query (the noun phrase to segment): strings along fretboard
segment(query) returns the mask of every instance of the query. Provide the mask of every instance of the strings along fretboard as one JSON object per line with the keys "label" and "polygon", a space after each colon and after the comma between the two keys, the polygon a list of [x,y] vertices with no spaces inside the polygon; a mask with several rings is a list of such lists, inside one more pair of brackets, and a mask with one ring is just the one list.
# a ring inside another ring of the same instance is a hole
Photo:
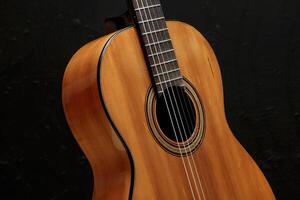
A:
{"label": "strings along fretboard", "polygon": [[155,83],[156,87],[158,93],[162,93],[165,88],[172,86],[183,86],[182,76],[181,76],[175,54],[166,24],[165,18],[163,12],[160,2],[160,0],[132,0],[134,9],[136,15],[137,27],[139,28],[144,48],[145,48],[149,63],[150,72]]}

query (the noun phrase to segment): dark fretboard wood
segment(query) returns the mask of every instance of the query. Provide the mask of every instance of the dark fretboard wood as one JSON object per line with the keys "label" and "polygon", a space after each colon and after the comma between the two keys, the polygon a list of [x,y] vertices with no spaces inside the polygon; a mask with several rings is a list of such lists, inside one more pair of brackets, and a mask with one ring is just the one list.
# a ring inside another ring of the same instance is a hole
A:
{"label": "dark fretboard wood", "polygon": [[149,62],[150,74],[155,82],[156,88],[158,93],[162,93],[167,87],[174,86],[183,86],[183,82],[179,67],[176,58],[173,46],[170,38],[165,19],[161,5],[160,0],[132,0],[133,7],[136,18],[136,25],[139,30],[140,36],[142,40],[143,46],[147,55],[146,56]]}

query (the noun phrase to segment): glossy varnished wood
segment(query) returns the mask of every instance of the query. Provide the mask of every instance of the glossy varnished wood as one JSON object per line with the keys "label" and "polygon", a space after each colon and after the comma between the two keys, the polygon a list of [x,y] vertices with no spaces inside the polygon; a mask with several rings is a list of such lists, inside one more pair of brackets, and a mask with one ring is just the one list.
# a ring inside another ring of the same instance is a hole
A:
{"label": "glossy varnished wood", "polygon": [[[151,85],[147,69],[136,32],[133,27],[117,34],[105,45],[111,36],[107,36],[91,43],[81,49],[70,62],[65,74],[63,89],[63,101],[66,115],[70,126],[74,135],[91,164],[94,175],[94,199],[128,199],[130,183],[134,171],[133,199],[193,199],[180,157],[173,156],[161,148],[155,141],[148,127],[145,111],[145,103],[148,89]],[[235,199],[245,200],[262,199],[274,199],[273,194],[265,178],[255,163],[233,136],[227,124],[224,109],[221,76],[217,60],[209,45],[199,32],[190,26],[179,22],[168,22],[168,27],[182,74],[193,86],[200,95],[205,112],[205,137],[202,144],[193,155],[198,173],[201,180],[203,193],[199,185],[200,198],[198,198],[197,189],[193,187],[196,199],[209,199],[213,200],[224,199],[230,200]],[[97,72],[97,66],[101,51],[100,68]],[[130,168],[129,152],[133,160]],[[123,144],[118,136],[118,132],[122,138],[124,142]],[[101,83],[98,89],[98,79]],[[185,158],[186,163],[191,158]],[[129,151],[126,152],[125,143]],[[188,173],[192,179],[192,174]]]}
{"label": "glossy varnished wood", "polygon": [[97,66],[100,54],[111,35],[105,37],[92,42],[80,49],[73,57],[68,65],[64,76],[63,87],[63,103],[64,109],[68,123],[76,140],[87,157],[91,166],[94,178],[94,186],[93,199],[122,199],[129,195],[130,180],[131,174],[129,161],[126,151],[118,138],[105,114],[104,110],[99,97],[97,82]]}

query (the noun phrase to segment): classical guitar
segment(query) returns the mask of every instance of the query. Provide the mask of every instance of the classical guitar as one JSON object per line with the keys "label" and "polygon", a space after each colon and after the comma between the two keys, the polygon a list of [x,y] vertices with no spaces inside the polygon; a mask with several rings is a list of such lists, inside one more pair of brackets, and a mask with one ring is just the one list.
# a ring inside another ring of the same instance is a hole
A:
{"label": "classical guitar", "polygon": [[90,163],[94,178],[94,186],[93,199],[123,200],[127,199],[150,200],[224,200],[264,200],[275,199],[269,184],[256,164],[234,137],[227,123],[224,110],[222,84],[219,66],[214,52],[203,36],[192,26],[176,21],[166,21],[159,0],[131,0],[129,4],[129,15],[134,25],[120,29],[85,45],[73,57],[66,68],[63,84],[63,104],[66,117],[73,134]]}

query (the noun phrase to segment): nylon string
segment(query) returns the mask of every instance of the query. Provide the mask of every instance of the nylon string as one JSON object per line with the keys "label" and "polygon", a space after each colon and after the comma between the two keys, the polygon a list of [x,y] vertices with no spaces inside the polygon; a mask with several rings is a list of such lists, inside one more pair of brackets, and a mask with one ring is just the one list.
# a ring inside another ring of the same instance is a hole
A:
{"label": "nylon string", "polygon": [[[189,150],[192,160],[193,166],[195,170],[197,178],[198,183],[199,183],[202,195],[204,199],[205,200],[206,200],[205,194],[203,188],[200,177],[199,176],[198,170],[197,170],[194,157],[190,146],[188,146]],[[179,97],[180,104],[183,108],[183,104],[188,112],[188,107],[190,108],[190,112],[193,108],[193,106],[191,102],[189,100],[188,105],[185,103],[181,103],[183,102],[181,96],[181,95],[180,96],[177,89],[176,92],[176,93]],[[186,114],[186,112],[182,112],[184,113],[184,118],[188,125],[187,127],[189,132],[193,131],[193,124],[192,124],[190,115],[188,113],[188,118],[190,119],[187,119]],[[159,15],[159,14],[155,8],[154,10],[155,13],[158,17]],[[172,59],[167,53],[167,60],[168,60]],[[171,64],[172,65],[179,68],[173,61]],[[186,132],[184,131],[185,138],[188,139]],[[164,47],[167,47],[166,43],[162,43]],[[181,94],[183,94],[185,92],[182,90],[180,90]],[[170,81],[170,77],[168,72],[167,74]],[[150,11],[148,9],[149,15],[151,15]],[[152,0],[149,1],[153,4]],[[158,21],[156,21],[156,22],[158,26]],[[184,125],[182,122],[182,126],[184,127]],[[158,38],[158,34],[156,32],[157,36]],[[185,148],[186,148],[185,144],[184,147]],[[163,55],[162,57],[164,58]],[[175,100],[176,102],[176,97]],[[198,190],[197,192],[199,192]],[[166,66],[165,67],[166,69]],[[198,194],[199,196],[199,193]]]}
{"label": "nylon string", "polygon": [[[193,163],[193,167],[192,168],[191,163],[189,157],[187,156],[188,163],[191,171],[193,180],[196,187],[197,193],[199,198],[201,199],[200,196],[199,192],[198,185],[196,182],[196,179],[194,174],[194,170],[198,173],[195,164],[193,155],[191,154],[192,159]],[[177,116],[175,112],[176,111],[174,111],[174,115],[179,129],[181,140],[184,141],[181,132],[182,130],[178,122]],[[174,93],[173,87],[170,87],[173,95],[178,113],[179,114],[179,110],[177,100]],[[149,14],[150,20],[154,29],[155,29],[155,26],[153,20],[151,20],[152,18],[151,14],[150,9],[145,9],[147,10]],[[179,116],[185,136],[187,138],[185,127],[180,114]],[[200,179],[198,174],[197,179],[201,186],[202,193],[203,197],[204,195]],[[170,98],[168,83],[169,82],[166,82],[167,88],[167,90]],[[188,155],[185,144],[183,142],[184,150],[185,148],[185,153]],[[158,41],[159,41],[158,33],[156,32],[155,34]],[[165,62],[163,54],[161,53],[163,61],[163,64]],[[169,77],[169,81],[170,79],[169,73],[167,73],[167,76]],[[160,51],[161,52],[162,52],[161,48],[158,44]],[[166,70],[167,72],[167,69],[166,64],[164,64]],[[156,23],[159,27],[158,21],[156,21]],[[164,73],[163,75],[164,79],[166,80]],[[180,97],[180,102],[182,106],[182,103],[181,99]],[[186,122],[187,120],[187,119],[185,115],[184,114]],[[191,153],[191,149],[189,145],[189,149]],[[176,89],[177,95],[178,93],[178,91]],[[170,86],[172,86],[170,81]],[[174,130],[176,136],[177,135],[175,131]],[[145,12],[146,16],[148,15]],[[173,105],[172,105],[173,109],[174,110],[174,109]],[[149,6],[147,5],[145,6],[147,7]],[[159,57],[157,58],[160,60]],[[180,96],[180,95],[177,96],[181,97]],[[143,6],[144,8],[144,5],[142,5]],[[158,62],[161,63],[160,61]],[[170,103],[173,104],[172,102]]]}
{"label": "nylon string", "polygon": [[[193,170],[191,166],[191,161],[190,163],[189,157],[187,157],[189,166],[191,171],[192,171],[193,180],[197,190],[197,193],[200,199],[200,196],[197,183],[196,184],[195,176]],[[177,122],[178,127],[180,130],[180,134],[182,141],[183,139],[181,132],[181,128],[178,123],[178,120],[175,111],[174,112],[174,115]],[[199,176],[197,170],[195,170],[197,174],[197,178],[199,183],[200,184],[203,196],[205,198],[203,191],[203,190]],[[185,136],[187,139],[187,136],[184,124],[183,123],[181,116],[179,115],[182,126],[184,130]],[[152,23],[153,28],[155,28],[152,18],[151,18],[151,14],[150,10],[147,9],[150,17],[151,19],[149,21],[153,22]],[[181,152],[181,149],[179,145],[178,139],[175,129],[174,131],[178,145],[178,147],[180,150]],[[193,168],[196,169],[195,164],[194,158],[192,154],[191,154],[192,156]],[[178,104],[176,98],[175,99],[176,107],[179,112]],[[170,98],[169,88],[170,87],[167,86],[167,91]],[[173,88],[171,86],[172,94],[173,92],[173,97],[175,97]],[[180,103],[182,107],[184,107],[183,106],[180,95],[178,95],[180,97]],[[186,122],[188,122],[187,118],[185,115],[185,111],[184,113],[184,117]],[[156,38],[159,39],[158,37],[158,33],[156,31]],[[164,79],[166,80],[164,73],[163,75]],[[162,56],[163,61],[164,63],[164,56]],[[159,56],[158,58],[160,63],[161,63]],[[189,145],[189,149],[191,153],[191,149]],[[167,72],[168,77],[170,78],[169,74]],[[185,150],[186,150],[186,146],[184,145]],[[185,153],[188,155],[187,150]],[[176,89],[177,94],[178,94],[178,91]],[[172,105],[173,109],[174,110],[174,106]],[[143,2],[142,5],[144,8]],[[148,15],[145,12],[146,16]],[[166,85],[168,85],[167,81],[166,84]],[[171,115],[170,118],[172,121]],[[153,40],[153,36],[152,34],[152,38]],[[161,50],[160,46],[159,45],[160,50]],[[166,65],[165,63],[165,67],[166,69]],[[186,109],[187,107],[185,103]],[[151,46],[150,49],[152,50]],[[188,129],[190,130],[189,126]],[[191,190],[193,190],[192,187]],[[145,24],[144,27],[145,29]],[[156,45],[155,48],[156,50]],[[162,53],[160,54],[163,55]],[[161,68],[162,70],[162,65]],[[159,81],[161,82],[160,79]],[[166,103],[167,105],[167,100]],[[172,102],[170,103],[173,104]],[[182,152],[181,155],[182,157]],[[147,4],[146,6],[148,6]],[[142,18],[142,15],[141,16]],[[157,23],[158,25],[158,22]],[[146,32],[146,29],[145,30]],[[190,102],[189,103],[190,105]],[[193,191],[192,192],[193,194]]]}
{"label": "nylon string", "polygon": [[[184,141],[181,131],[182,133],[183,131],[187,139],[187,136],[184,124],[182,118],[180,114],[178,105],[173,88],[173,87],[168,87],[168,83],[171,86],[172,86],[171,82],[166,82],[167,90],[170,98],[171,96],[169,90],[169,88],[171,88],[171,90],[172,96],[175,101],[176,108],[178,112],[179,116],[179,120],[178,120],[173,104],[172,100],[171,103],[173,109],[174,115],[177,125],[179,129],[179,134],[182,141]],[[189,157],[187,155],[187,159],[188,163],[192,176],[194,184],[196,188],[197,193],[199,198],[201,199],[199,192],[198,185],[196,182],[195,173],[194,175],[195,165],[192,168],[191,162]],[[148,12],[152,26],[155,30],[155,26],[153,20],[151,20],[152,18],[151,14],[150,9],[146,9]],[[185,154],[189,155],[188,154],[185,144],[183,143]],[[159,37],[157,31],[155,34],[157,41],[159,41]],[[163,54],[161,53],[162,57],[163,61],[161,62],[165,63],[165,60]],[[164,64],[164,67],[166,71],[168,71],[167,68],[166,64]],[[160,46],[160,45],[158,45],[160,52],[163,52]],[[165,77],[165,75],[163,73],[164,80],[168,80]],[[167,73],[167,76],[169,77],[169,81],[170,79],[169,73]],[[182,126],[180,126],[178,121],[180,121],[180,122]],[[158,21],[156,21],[156,22],[159,27]],[[159,63],[161,63],[159,56]],[[174,130],[176,136],[177,135],[175,131]],[[145,12],[146,16],[148,15]],[[189,147],[190,151],[192,150]],[[148,29],[151,30],[151,29],[152,28]],[[180,145],[179,148],[181,148]],[[147,4],[146,7],[148,6]]]}
{"label": "nylon string", "polygon": [[[192,193],[193,199],[195,199],[195,197],[192,186],[191,187],[191,182],[188,174],[185,162],[182,155],[183,155],[179,144],[177,135],[175,129],[174,123],[172,118],[171,115],[168,103],[166,99],[165,93],[163,89],[162,94],[163,95],[167,108],[168,112],[171,122],[173,130],[174,131],[177,143],[180,153],[181,156],[180,156],[184,167],[185,173],[187,177],[190,189]],[[146,33],[146,40],[147,38],[149,45],[150,43],[150,41],[148,36]],[[152,48],[150,45],[149,48],[152,55],[153,53]],[[144,29],[146,32],[146,28],[145,23],[142,23],[143,27],[144,25]],[[137,5],[140,9],[141,8],[138,1],[140,0],[137,0]],[[143,16],[141,13],[141,20],[144,21]],[[158,77],[159,81],[160,82],[161,82],[160,77]],[[153,35],[151,34],[152,39],[154,42],[153,38]],[[142,7],[144,7],[143,2],[142,3]],[[155,48],[155,49],[157,53],[156,45]],[[169,97],[170,96],[169,94],[169,90],[168,93]],[[162,71],[162,66],[160,66],[161,68]],[[142,10],[139,11],[142,12]],[[160,61],[159,57],[158,58]],[[172,105],[172,100],[171,103]],[[173,108],[173,105],[172,106]],[[174,111],[174,108],[173,109]]]}

